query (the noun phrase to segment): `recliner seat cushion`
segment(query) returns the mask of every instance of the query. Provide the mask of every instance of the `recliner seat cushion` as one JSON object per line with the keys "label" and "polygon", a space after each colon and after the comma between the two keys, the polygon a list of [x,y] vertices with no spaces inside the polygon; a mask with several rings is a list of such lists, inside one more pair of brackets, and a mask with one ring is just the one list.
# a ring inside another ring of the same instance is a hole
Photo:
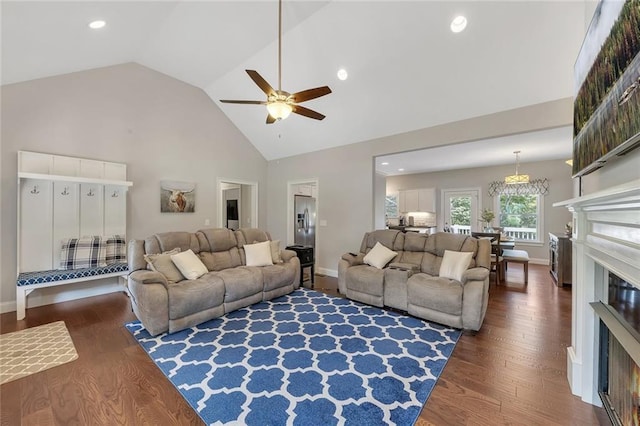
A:
{"label": "recliner seat cushion", "polygon": [[169,306],[169,319],[177,319],[223,304],[225,293],[225,285],[221,278],[217,277],[212,273],[208,273],[195,280],[184,280],[178,283],[173,283],[168,286]]}
{"label": "recliner seat cushion", "polygon": [[383,296],[384,270],[379,269],[368,265],[360,265],[349,268],[347,271],[347,289],[376,296]]}
{"label": "recliner seat cushion", "polygon": [[211,273],[223,280],[225,287],[225,294],[224,303],[240,300],[263,291],[263,278],[259,267],[238,267],[224,270]]}
{"label": "recliner seat cushion", "polygon": [[457,282],[447,278],[437,277],[433,277],[423,273],[418,273],[409,278],[407,286],[407,299],[409,304],[420,306],[453,315],[461,315],[462,311],[462,305],[463,287]]}
{"label": "recliner seat cushion", "polygon": [[261,267],[259,269],[263,277],[264,287],[264,291],[268,291],[285,286],[294,284],[297,268],[292,264],[278,264],[274,265]]}

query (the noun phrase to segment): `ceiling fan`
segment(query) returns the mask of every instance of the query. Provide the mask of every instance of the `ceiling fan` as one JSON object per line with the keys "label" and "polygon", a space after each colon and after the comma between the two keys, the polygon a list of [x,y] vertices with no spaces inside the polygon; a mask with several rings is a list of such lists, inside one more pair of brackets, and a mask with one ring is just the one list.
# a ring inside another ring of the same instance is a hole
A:
{"label": "ceiling fan", "polygon": [[325,119],[324,115],[300,105],[300,103],[320,97],[331,93],[331,89],[327,86],[319,87],[298,92],[292,94],[285,91],[281,90],[281,70],[282,18],[282,0],[279,0],[278,44],[278,88],[276,91],[256,70],[246,70],[247,74],[260,88],[267,96],[267,101],[235,100],[219,100],[224,103],[266,105],[268,112],[266,123],[271,124],[279,120],[287,118],[291,112],[318,120]]}

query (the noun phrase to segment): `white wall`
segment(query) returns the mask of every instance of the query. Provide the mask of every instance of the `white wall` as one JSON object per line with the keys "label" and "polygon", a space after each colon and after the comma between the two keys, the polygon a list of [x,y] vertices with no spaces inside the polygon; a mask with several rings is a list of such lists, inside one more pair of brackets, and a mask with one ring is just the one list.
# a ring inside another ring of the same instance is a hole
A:
{"label": "white wall", "polygon": [[[272,161],[268,165],[268,228],[274,239],[286,240],[287,181],[298,181],[317,176],[319,183],[319,200],[318,222],[326,220],[327,226],[317,228],[320,236],[316,254],[318,271],[333,275],[337,274],[337,263],[342,253],[359,249],[364,232],[373,230],[374,181],[373,156],[412,150],[441,145],[446,145],[568,125],[572,123],[572,98],[559,100],[419,130],[402,134]],[[321,122],[317,129],[321,132]]]}
{"label": "white wall", "polygon": [[252,205],[252,186],[243,184],[241,187],[241,203],[240,201],[241,208],[239,214],[240,226],[244,228],[248,228],[257,227],[251,223]]}
{"label": "white wall", "polygon": [[[489,196],[488,191],[490,182],[503,180],[506,175],[514,173],[514,165],[499,166],[453,170],[440,172],[404,175],[387,177],[387,193],[396,192],[401,189],[412,189],[428,187],[436,188],[436,210],[439,218],[443,213],[441,202],[441,190],[446,189],[481,187],[481,203],[479,210],[487,208],[495,211],[494,198]],[[550,181],[549,193],[544,198],[543,230],[544,244],[518,244],[517,248],[527,250],[531,259],[540,262],[546,262],[548,258],[548,232],[564,233],[566,223],[571,222],[571,214],[564,208],[555,208],[551,205],[556,202],[572,198],[573,188],[571,177],[571,168],[562,160],[521,163],[520,168],[521,173],[530,175],[531,179],[546,178]]]}
{"label": "white wall", "polygon": [[[143,238],[157,232],[176,230],[193,231],[205,227],[204,222],[207,217],[217,224],[217,180],[220,176],[266,184],[267,162],[202,90],[136,64],[121,65],[3,86],[1,90],[1,120],[2,222],[0,308],[4,311],[15,309],[16,247],[17,150],[25,150],[127,163],[129,180],[134,182],[128,196],[128,238]],[[160,179],[196,182],[196,211],[192,213],[159,213]],[[85,287],[69,285],[35,292],[30,298],[37,303],[39,292],[48,301],[70,299],[69,290]],[[266,195],[259,199],[259,226],[266,226]]]}
{"label": "white wall", "polygon": [[386,220],[385,216],[386,212],[386,176],[379,173],[374,173],[374,229],[383,229],[386,225]]}

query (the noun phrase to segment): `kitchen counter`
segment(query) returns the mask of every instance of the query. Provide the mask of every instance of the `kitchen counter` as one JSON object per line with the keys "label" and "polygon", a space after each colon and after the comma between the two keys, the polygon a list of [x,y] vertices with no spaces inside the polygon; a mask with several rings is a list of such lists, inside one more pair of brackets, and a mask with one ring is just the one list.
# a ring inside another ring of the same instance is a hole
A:
{"label": "kitchen counter", "polygon": [[388,227],[388,229],[399,230],[403,232],[412,232],[427,233],[432,234],[438,231],[436,226],[407,226],[393,225]]}

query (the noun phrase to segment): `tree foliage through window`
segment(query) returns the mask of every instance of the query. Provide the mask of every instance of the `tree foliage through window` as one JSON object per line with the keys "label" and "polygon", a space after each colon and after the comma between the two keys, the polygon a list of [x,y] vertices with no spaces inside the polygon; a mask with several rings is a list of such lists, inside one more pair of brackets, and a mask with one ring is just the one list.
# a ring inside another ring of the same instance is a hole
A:
{"label": "tree foliage through window", "polygon": [[451,200],[450,212],[451,220],[451,225],[458,225],[471,226],[471,198],[467,196],[468,197],[452,197]]}
{"label": "tree foliage through window", "polygon": [[539,195],[514,195],[500,194],[500,203],[499,226],[507,228],[528,228],[537,231],[538,227],[538,217],[539,211],[538,207]]}

